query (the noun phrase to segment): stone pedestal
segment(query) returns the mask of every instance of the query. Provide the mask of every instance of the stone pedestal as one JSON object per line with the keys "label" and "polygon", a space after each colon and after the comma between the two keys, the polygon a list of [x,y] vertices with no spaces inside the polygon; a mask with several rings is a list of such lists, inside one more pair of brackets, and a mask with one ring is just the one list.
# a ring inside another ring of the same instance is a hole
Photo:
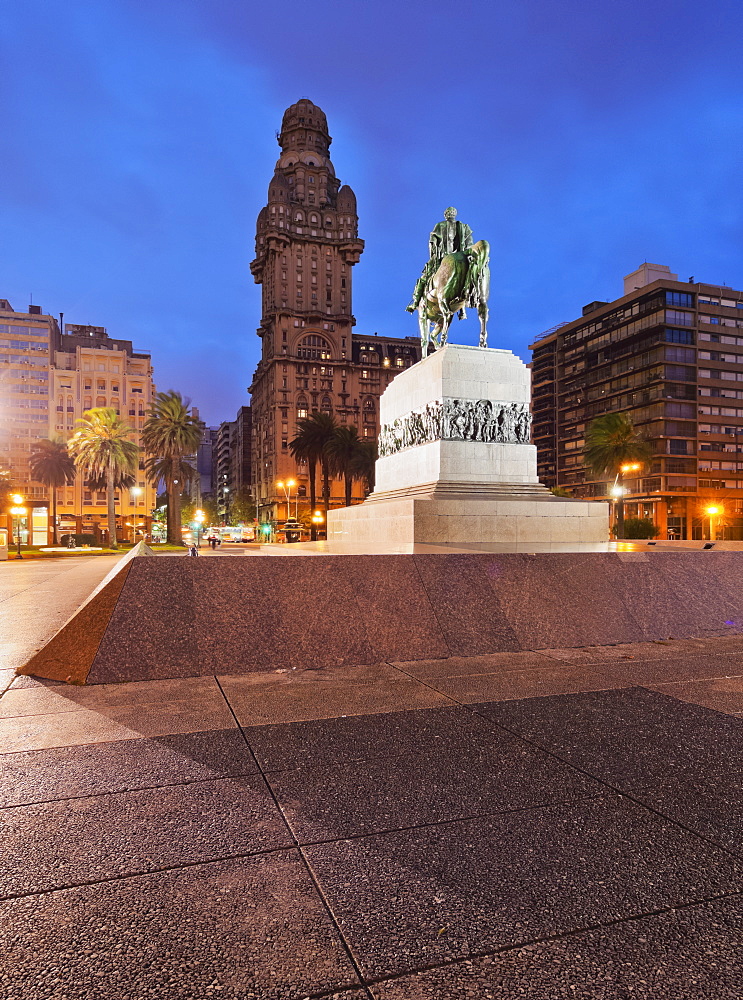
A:
{"label": "stone pedestal", "polygon": [[328,512],[328,540],[349,542],[490,543],[525,543],[596,542],[608,539],[608,504],[557,498],[538,482],[536,470],[536,447],[530,443],[530,371],[511,351],[449,345],[396,377],[380,399],[381,426],[375,490],[363,504]]}

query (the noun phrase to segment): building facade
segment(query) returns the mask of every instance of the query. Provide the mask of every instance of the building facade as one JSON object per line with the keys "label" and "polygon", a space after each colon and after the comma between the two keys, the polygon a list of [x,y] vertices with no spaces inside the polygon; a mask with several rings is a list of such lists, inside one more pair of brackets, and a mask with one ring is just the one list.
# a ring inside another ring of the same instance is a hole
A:
{"label": "building facade", "polygon": [[[65,324],[63,334],[58,339],[49,374],[50,401],[48,435],[70,439],[76,428],[76,422],[87,409],[98,407],[112,407],[132,429],[131,440],[140,446],[142,429],[154,395],[153,370],[149,353],[134,351],[131,341],[108,337],[105,327]],[[107,530],[106,491],[92,490],[87,480],[78,475],[72,485],[59,488],[57,492],[59,526],[61,530],[100,534]],[[133,486],[116,492],[116,508],[119,540],[138,540],[150,533],[152,511],[156,502],[156,489],[145,476],[144,457],[142,452]]]}
{"label": "building facade", "polygon": [[652,517],[663,538],[743,538],[743,293],[726,286],[680,281],[667,266],[645,264],[624,279],[624,295],[615,301],[585,305],[582,317],[549,331],[532,344],[533,439],[538,449],[538,474],[545,485],[566,487],[576,497],[607,498],[612,483],[597,480],[587,468],[583,454],[586,426],[596,417],[609,412],[627,412],[639,432],[652,444],[652,465],[626,481],[625,516]]}
{"label": "building facade", "polygon": [[[30,455],[37,441],[48,437],[50,417],[50,369],[59,334],[59,325],[54,317],[42,313],[41,307],[30,305],[27,312],[16,312],[7,299],[0,299],[0,472],[5,473],[13,490],[23,496],[28,514],[21,521],[21,537],[24,544],[47,545],[49,528],[48,507],[48,487],[32,478],[29,464]],[[8,518],[2,510],[3,527]]]}
{"label": "building facade", "polygon": [[[284,493],[275,485],[292,477],[297,483],[300,513],[308,511],[309,481],[306,466],[295,464],[288,447],[297,430],[297,421],[317,411],[333,414],[340,423],[356,425],[362,438],[376,439],[379,428],[379,396],[394,375],[420,358],[419,339],[359,335],[354,332],[355,319],[352,313],[352,270],[365,248],[358,236],[356,200],[351,187],[339,184],[329,154],[330,138],[325,113],[305,98],[285,111],[278,139],[281,151],[269,188],[268,201],[257,219],[256,255],[250,267],[256,282],[262,286],[262,318],[257,332],[262,341],[261,358],[250,385],[252,417],[252,486],[260,521],[276,521],[286,509]],[[344,490],[340,478],[331,484],[331,506],[343,505]],[[354,500],[363,500],[362,483],[354,486]]]}

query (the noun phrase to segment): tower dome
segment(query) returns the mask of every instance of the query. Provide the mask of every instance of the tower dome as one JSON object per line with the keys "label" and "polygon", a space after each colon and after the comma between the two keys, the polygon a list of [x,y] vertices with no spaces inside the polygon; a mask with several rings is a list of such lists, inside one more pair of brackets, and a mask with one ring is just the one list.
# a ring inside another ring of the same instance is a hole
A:
{"label": "tower dome", "polygon": [[284,152],[290,149],[301,150],[313,149],[326,156],[332,140],[328,132],[327,118],[324,112],[307,98],[302,98],[286,110],[283,116],[281,130],[277,137],[279,144]]}

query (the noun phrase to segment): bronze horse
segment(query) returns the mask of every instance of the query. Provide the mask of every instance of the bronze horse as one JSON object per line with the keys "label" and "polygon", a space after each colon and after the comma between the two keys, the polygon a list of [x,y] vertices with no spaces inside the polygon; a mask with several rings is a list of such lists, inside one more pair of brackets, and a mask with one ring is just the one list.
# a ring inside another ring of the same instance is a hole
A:
{"label": "bronze horse", "polygon": [[459,251],[445,255],[417,304],[423,359],[427,356],[431,343],[437,349],[446,345],[450,324],[456,312],[464,319],[466,306],[476,307],[480,321],[479,347],[487,347],[488,298],[490,283],[489,254],[489,242],[480,239],[465,251]]}

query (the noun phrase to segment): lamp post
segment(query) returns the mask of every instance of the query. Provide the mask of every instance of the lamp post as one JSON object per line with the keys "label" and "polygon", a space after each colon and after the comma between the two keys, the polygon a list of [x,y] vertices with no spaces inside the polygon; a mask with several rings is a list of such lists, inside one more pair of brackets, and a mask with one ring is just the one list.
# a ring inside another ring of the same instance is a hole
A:
{"label": "lamp post", "polygon": [[290,499],[290,490],[295,487],[296,483],[293,479],[290,479],[285,482],[281,481],[277,481],[276,486],[284,491],[286,500],[287,512],[286,520],[291,520]]}
{"label": "lamp post", "polygon": [[315,527],[316,531],[319,531],[321,526],[324,522],[324,518],[321,511],[317,510],[312,514],[312,523]]}
{"label": "lamp post", "polygon": [[23,506],[25,501],[23,496],[19,494],[15,494],[10,497],[14,505],[11,509],[11,514],[17,518],[16,534],[17,540],[17,558],[22,560],[21,547],[21,519],[27,512],[27,508]]}
{"label": "lamp post", "polygon": [[204,510],[198,509],[195,512],[194,519],[196,526],[196,538],[197,548],[200,548],[200,533],[203,528],[203,524],[205,517]]}
{"label": "lamp post", "polygon": [[136,511],[137,499],[143,492],[142,488],[137,486],[130,487],[130,494],[131,506],[133,510],[134,529],[132,535],[132,542],[136,544],[136,521],[137,513]]}
{"label": "lamp post", "polygon": [[617,472],[614,484],[610,491],[617,503],[616,534],[617,539],[624,539],[624,496],[626,492],[623,482],[624,475],[629,472],[639,471],[641,467],[641,463],[625,463],[620,466]]}
{"label": "lamp post", "polygon": [[710,523],[710,541],[715,541],[715,533],[713,529],[714,523],[714,519],[717,515],[722,513],[722,508],[716,505],[710,505],[705,509],[707,514],[709,515]]}

